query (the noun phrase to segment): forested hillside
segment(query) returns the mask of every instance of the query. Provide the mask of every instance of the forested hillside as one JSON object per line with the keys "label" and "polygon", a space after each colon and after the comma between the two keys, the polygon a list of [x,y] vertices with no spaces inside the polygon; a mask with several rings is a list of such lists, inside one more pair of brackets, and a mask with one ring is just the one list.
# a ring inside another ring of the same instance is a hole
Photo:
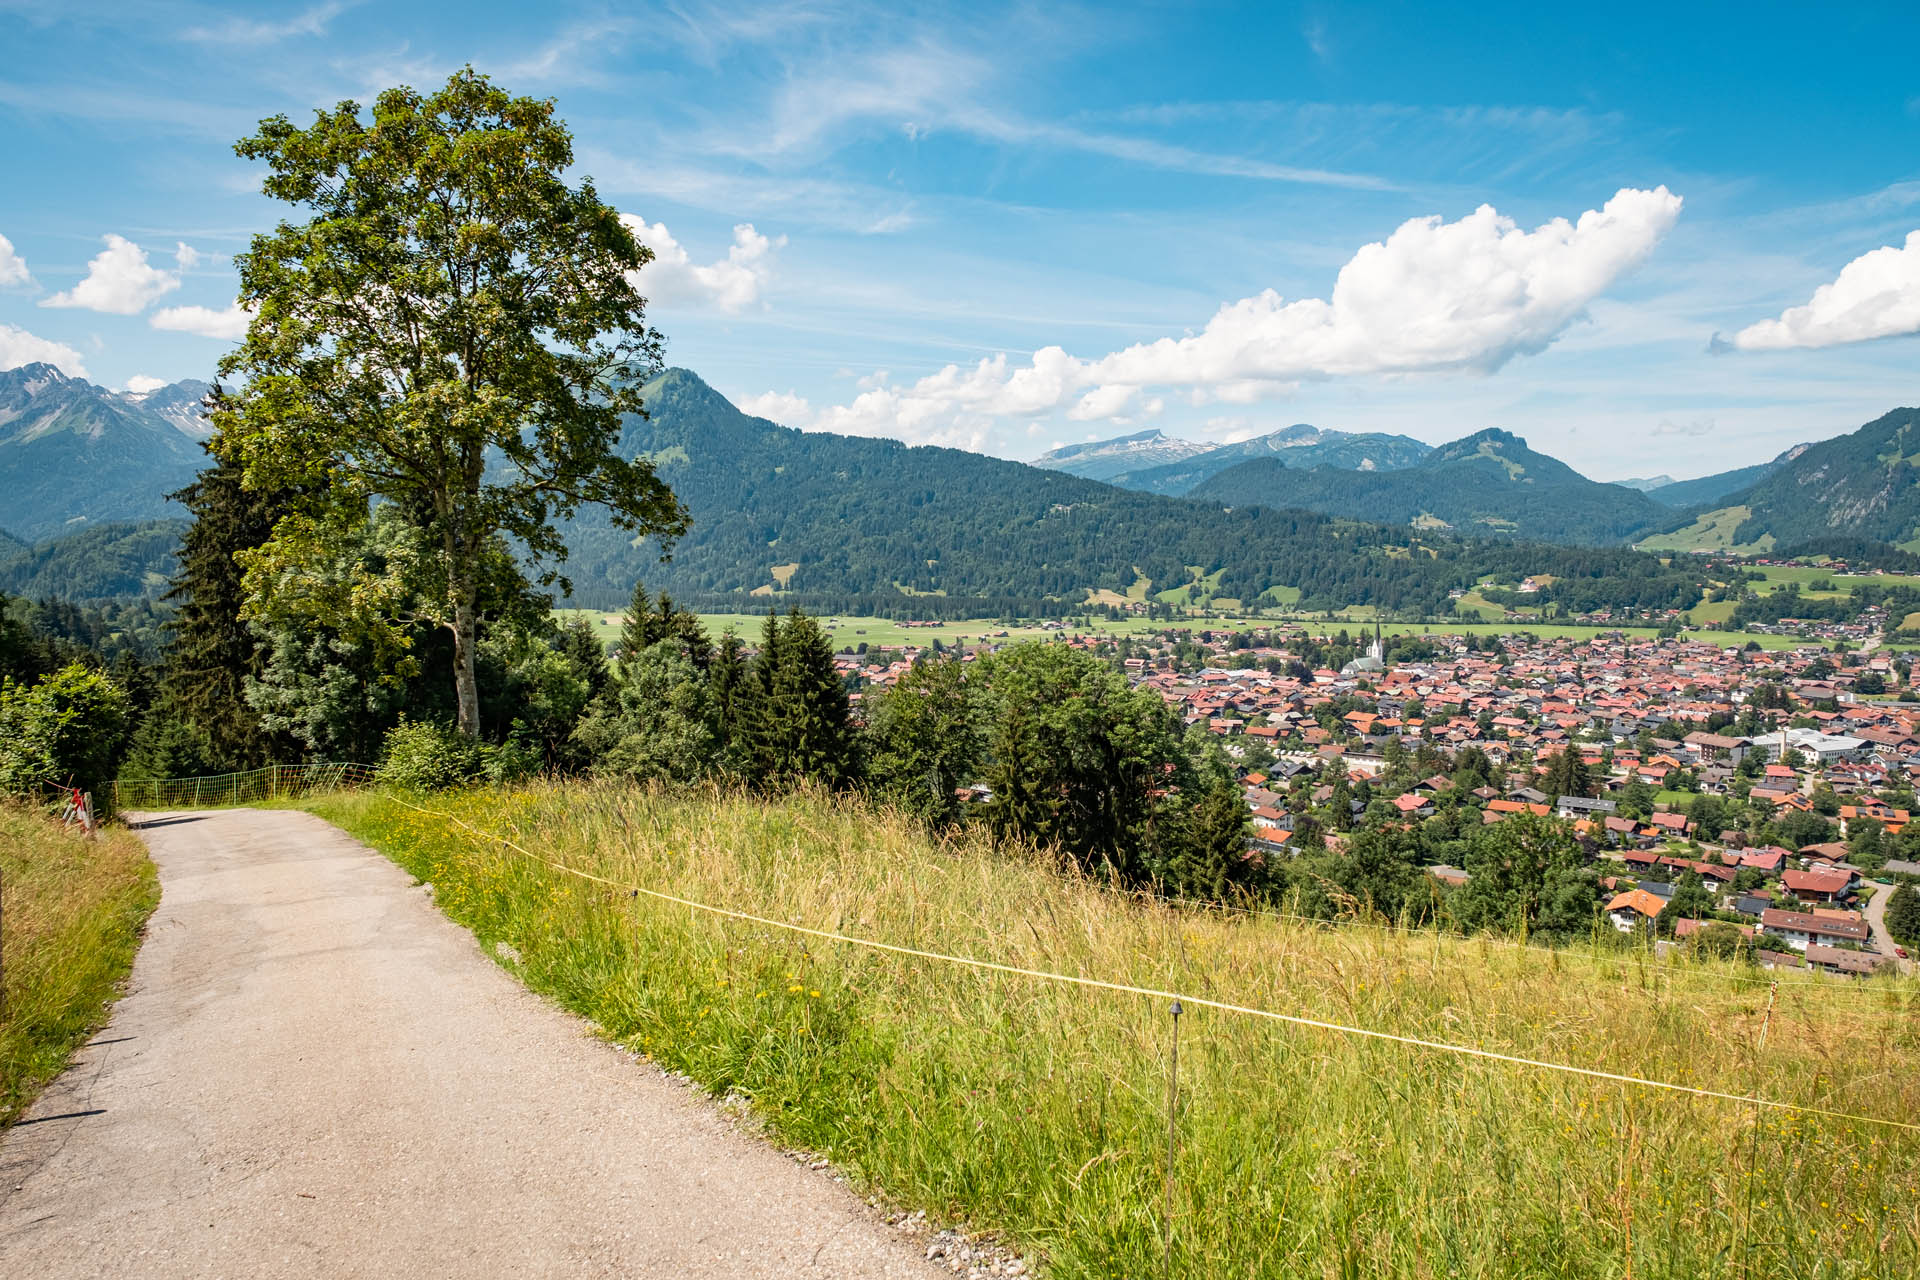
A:
{"label": "forested hillside", "polygon": [[1462,540],[1308,513],[1162,498],[961,451],[791,430],[744,414],[690,372],[674,369],[645,388],[649,417],[628,420],[621,452],[650,457],[693,515],[693,528],[661,566],[653,543],[636,546],[596,517],[582,517],[568,529],[575,598],[595,608],[617,605],[638,575],[688,597],[735,596],[747,606],[779,589],[834,607],[851,595],[919,593],[982,599],[1049,597],[1070,605],[1098,590],[1124,592],[1143,577],[1163,587],[1184,585],[1198,568],[1219,596],[1250,601],[1275,587],[1297,588],[1306,608],[1363,603],[1416,612],[1444,612],[1450,590],[1470,587],[1490,573],[1508,580],[1539,573],[1587,583],[1578,590],[1689,604],[1698,596],[1697,574],[1626,550],[1583,550]]}
{"label": "forested hillside", "polygon": [[159,594],[165,587],[186,522],[182,520],[158,520],[133,523],[112,523],[84,527],[77,532],[28,547],[15,540],[0,544],[0,592],[24,597],[87,600]]}
{"label": "forested hillside", "polygon": [[1669,519],[1668,510],[1641,491],[1591,481],[1556,460],[1528,449],[1524,440],[1503,431],[1487,430],[1437,448],[1414,466],[1392,471],[1353,472],[1324,467],[1304,470],[1284,465],[1279,458],[1254,459],[1223,471],[1195,489],[1192,497],[1225,504],[1294,507],[1389,524],[1439,521],[1468,533],[1497,534],[1568,543],[1616,543]]}
{"label": "forested hillside", "polygon": [[1677,510],[1716,505],[1726,498],[1754,485],[1805,450],[1808,445],[1797,445],[1770,461],[1686,481],[1678,481],[1649,491],[1649,495],[1662,504]]}
{"label": "forested hillside", "polygon": [[1764,551],[1839,537],[1911,546],[1920,535],[1920,408],[1898,408],[1844,436],[1788,450],[1764,468],[1758,479],[1747,487],[1721,496],[1718,506],[1701,511],[1704,501],[1646,544],[1681,550],[1701,548]]}

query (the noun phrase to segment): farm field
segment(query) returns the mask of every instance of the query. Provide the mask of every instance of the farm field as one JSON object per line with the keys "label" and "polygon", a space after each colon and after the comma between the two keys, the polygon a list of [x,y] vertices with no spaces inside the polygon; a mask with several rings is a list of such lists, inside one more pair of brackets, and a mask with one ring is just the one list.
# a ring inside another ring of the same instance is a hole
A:
{"label": "farm field", "polygon": [[[852,649],[863,643],[870,648],[895,648],[907,645],[974,643],[985,637],[1008,640],[1037,639],[1063,634],[1059,628],[1007,626],[994,619],[961,620],[911,628],[889,619],[831,614],[820,621],[837,649]],[[1095,635],[1138,635],[1172,626],[1203,630],[1235,630],[1279,625],[1302,626],[1314,635],[1373,626],[1373,610],[1350,610],[1334,617],[1269,614],[1261,617],[1242,615],[1196,616],[1174,622],[1136,618],[1095,622]],[[1598,627],[1569,624],[1443,621],[1411,623],[1387,621],[1380,623],[1386,634],[1510,635],[1524,632],[1546,638],[1586,638],[1610,630],[1651,637],[1656,631],[1650,627]],[[749,641],[759,633],[765,614],[699,614],[708,632],[716,637],[730,628]],[[1797,638],[1746,632],[1689,633],[1693,637],[1733,646],[1753,641],[1768,650],[1790,649],[1806,642]],[[555,612],[563,622],[579,616],[588,619],[604,642],[614,644],[620,634],[620,612],[564,609]],[[1077,634],[1080,629],[1069,625],[1065,634]]]}

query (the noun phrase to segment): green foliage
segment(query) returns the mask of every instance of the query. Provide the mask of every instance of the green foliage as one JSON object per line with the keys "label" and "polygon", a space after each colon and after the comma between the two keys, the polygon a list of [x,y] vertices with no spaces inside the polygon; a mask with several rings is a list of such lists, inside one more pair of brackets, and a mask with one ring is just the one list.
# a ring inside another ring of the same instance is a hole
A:
{"label": "green foliage", "polygon": [[1464,867],[1471,878],[1450,900],[1449,909],[1457,924],[1471,932],[1494,930],[1518,936],[1542,935],[1562,939],[1583,935],[1591,928],[1599,902],[1599,884],[1567,822],[1531,814],[1514,814],[1473,834]]}
{"label": "green foliage", "polygon": [[817,621],[794,608],[784,623],[770,611],[764,630],[761,650],[752,667],[752,704],[749,725],[752,776],[760,785],[786,786],[805,781],[837,788],[853,782],[858,774],[857,740],[852,723],[848,692],[835,667],[831,644]]}
{"label": "green foliage", "polygon": [[[0,548],[0,590],[29,597],[58,597],[72,602],[155,596],[173,569],[184,524],[172,518],[136,523],[113,522],[90,525],[10,553]],[[151,476],[158,494],[161,476]]]}
{"label": "green foliage", "polygon": [[1894,888],[1889,897],[1884,914],[1888,932],[1895,940],[1907,945],[1920,945],[1920,894],[1911,883],[1902,883]]}
{"label": "green foliage", "polygon": [[717,772],[721,767],[714,695],[707,679],[694,665],[681,642],[663,638],[638,651],[623,655],[617,679],[575,731],[575,739],[593,765],[594,772],[639,780],[686,782]]}
{"label": "green foliage", "polygon": [[[243,619],[247,598],[239,557],[264,545],[295,495],[243,487],[241,468],[230,459],[218,458],[192,484],[173,496],[191,511],[194,520],[182,537],[179,561],[165,598],[175,605],[166,669],[167,718],[184,721],[203,748],[199,771],[214,773],[244,770],[292,758],[293,746],[286,733],[269,733],[246,695],[249,682],[259,680],[265,669],[264,650]],[[189,776],[187,772],[145,774],[159,778]]]}
{"label": "green foliage", "polygon": [[1572,746],[1568,746],[1549,757],[1542,789],[1555,800],[1563,796],[1590,797],[1592,792],[1590,773],[1579,750]]}
{"label": "green foliage", "polygon": [[1123,677],[1094,655],[1059,644],[1028,642],[997,653],[983,663],[996,708],[984,778],[993,793],[987,812],[996,834],[1059,849],[1084,867],[1109,867],[1128,879],[1142,874],[1149,824],[1155,813],[1154,788],[1181,781],[1175,770],[1185,762],[1172,713],[1152,690],[1129,688]]}
{"label": "green foliage", "polygon": [[1721,960],[1752,960],[1754,945],[1737,924],[1724,921],[1715,921],[1706,925],[1692,934],[1688,940],[1688,951],[1700,956]]}
{"label": "green foliage", "polygon": [[[685,527],[684,513],[649,465],[614,449],[622,415],[640,411],[639,378],[656,364],[659,344],[631,278],[651,257],[589,183],[568,185],[572,140],[548,101],[512,97],[467,68],[430,96],[402,87],[380,93],[367,120],[355,102],[319,114],[305,130],[277,115],[235,149],[270,166],[264,193],[306,211],[308,221],[282,224],[236,258],[242,303],[258,310],[244,343],[219,366],[236,385],[215,393],[216,448],[243,465],[248,486],[300,490],[304,509],[278,523],[270,542],[245,556],[249,595],[260,601],[301,589],[297,569],[364,518],[372,499],[394,504],[418,534],[386,567],[405,576],[422,620],[450,633],[458,726],[471,738],[481,731],[476,664],[479,615],[488,580],[520,577],[502,542],[508,536],[537,564],[566,555],[557,521],[596,503],[627,533],[673,535]],[[389,598],[398,591],[359,590],[341,602],[371,626],[401,621]]]}
{"label": "green foliage", "polygon": [[949,825],[961,814],[956,789],[972,781],[985,752],[988,709],[975,665],[954,658],[919,661],[894,684],[868,703],[868,781],[875,792],[934,827]]}
{"label": "green foliage", "polygon": [[488,761],[481,745],[443,724],[403,720],[387,733],[377,777],[386,784],[417,791],[439,791],[471,784],[486,774]]}
{"label": "green foliage", "polygon": [[1240,786],[1230,772],[1216,770],[1195,805],[1175,811],[1163,820],[1171,833],[1160,838],[1172,847],[1156,877],[1162,892],[1175,897],[1220,902],[1238,894],[1257,893],[1267,888],[1269,879],[1264,863],[1249,857],[1252,824]]}
{"label": "green foliage", "polygon": [[126,691],[105,674],[73,663],[29,685],[9,679],[0,680],[0,794],[27,796],[43,794],[49,788],[74,787],[94,794],[97,807],[105,810],[110,798],[109,784],[115,776],[127,744],[132,712]]}

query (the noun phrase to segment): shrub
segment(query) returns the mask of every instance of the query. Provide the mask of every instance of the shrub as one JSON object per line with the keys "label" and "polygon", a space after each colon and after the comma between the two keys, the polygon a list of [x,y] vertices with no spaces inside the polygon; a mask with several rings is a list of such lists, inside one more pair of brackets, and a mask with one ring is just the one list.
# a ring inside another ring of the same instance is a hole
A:
{"label": "shrub", "polygon": [[434,791],[461,786],[480,778],[486,771],[488,752],[480,745],[445,724],[404,720],[387,733],[378,777],[384,782],[413,790]]}
{"label": "shrub", "polygon": [[127,743],[132,710],[126,692],[107,675],[73,663],[28,686],[10,679],[0,680],[0,792],[25,796],[43,794],[47,789],[71,786],[94,794],[97,804],[103,806]]}

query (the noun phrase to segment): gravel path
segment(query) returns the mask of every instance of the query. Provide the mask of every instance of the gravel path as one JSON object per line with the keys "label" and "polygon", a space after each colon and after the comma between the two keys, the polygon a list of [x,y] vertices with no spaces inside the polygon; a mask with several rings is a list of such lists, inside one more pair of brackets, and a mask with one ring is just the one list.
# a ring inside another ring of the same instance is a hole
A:
{"label": "gravel path", "polygon": [[923,1259],[923,1242],[888,1227],[844,1187],[735,1130],[698,1097],[594,1037],[583,1023],[541,1001],[481,954],[471,936],[441,916],[402,870],[326,823],[300,812],[232,811],[148,816],[140,828],[158,866],[164,895],[112,1022],[0,1144],[0,1276],[459,1276],[904,1277],[947,1275]]}

